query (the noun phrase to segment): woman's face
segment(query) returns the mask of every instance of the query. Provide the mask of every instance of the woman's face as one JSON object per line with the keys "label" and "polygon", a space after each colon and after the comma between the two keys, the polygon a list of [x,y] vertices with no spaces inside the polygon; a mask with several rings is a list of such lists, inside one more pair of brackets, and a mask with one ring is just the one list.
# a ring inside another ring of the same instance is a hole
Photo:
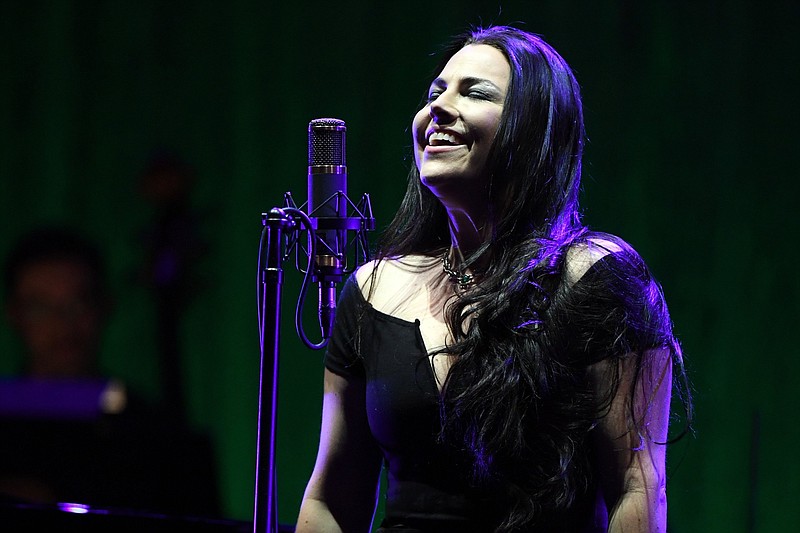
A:
{"label": "woman's face", "polygon": [[510,77],[510,66],[504,55],[497,48],[482,44],[473,44],[463,48],[454,55],[431,85],[428,95],[428,103],[414,116],[413,127],[416,163],[423,184],[442,200],[474,192],[486,183],[486,160],[498,128]]}

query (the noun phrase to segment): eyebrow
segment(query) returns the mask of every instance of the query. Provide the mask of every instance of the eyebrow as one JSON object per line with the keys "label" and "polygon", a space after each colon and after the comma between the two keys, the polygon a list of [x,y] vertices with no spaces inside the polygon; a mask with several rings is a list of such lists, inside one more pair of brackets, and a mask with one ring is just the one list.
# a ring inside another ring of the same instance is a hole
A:
{"label": "eyebrow", "polygon": [[[469,77],[460,78],[457,82],[463,85],[468,86],[472,86],[485,84],[489,85],[498,91],[500,91],[500,88],[490,80],[483,78],[468,76]],[[431,87],[435,86],[438,87],[446,87],[447,83],[441,78],[435,78],[431,83]]]}

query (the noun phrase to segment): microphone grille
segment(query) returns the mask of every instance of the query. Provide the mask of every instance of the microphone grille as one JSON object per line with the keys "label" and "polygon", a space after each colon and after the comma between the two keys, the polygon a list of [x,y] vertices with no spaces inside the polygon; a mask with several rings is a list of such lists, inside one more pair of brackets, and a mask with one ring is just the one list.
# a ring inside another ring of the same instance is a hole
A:
{"label": "microphone grille", "polygon": [[321,118],[310,121],[308,129],[308,166],[314,166],[321,165],[346,166],[345,140],[346,126],[343,120],[332,118]]}

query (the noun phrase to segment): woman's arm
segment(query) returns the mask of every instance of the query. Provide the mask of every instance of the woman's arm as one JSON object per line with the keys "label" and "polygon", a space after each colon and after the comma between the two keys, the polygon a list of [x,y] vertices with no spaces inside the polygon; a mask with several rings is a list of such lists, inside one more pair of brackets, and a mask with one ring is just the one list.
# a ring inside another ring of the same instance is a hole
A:
{"label": "woman's arm", "polygon": [[365,384],[363,379],[342,377],[326,369],[324,379],[324,394],[320,444],[315,466],[305,492],[297,523],[296,533],[367,533],[370,529],[376,506],[381,460],[380,451],[369,430],[365,402]]}
{"label": "woman's arm", "polygon": [[672,362],[668,349],[656,349],[643,353],[640,374],[636,377],[636,357],[630,355],[619,360],[607,360],[594,364],[590,373],[595,383],[595,389],[600,395],[605,394],[609,385],[609,374],[615,370],[609,365],[618,365],[619,383],[606,415],[594,430],[594,444],[602,489],[609,512],[609,533],[662,533],[666,531],[667,513],[665,459],[672,379]]}

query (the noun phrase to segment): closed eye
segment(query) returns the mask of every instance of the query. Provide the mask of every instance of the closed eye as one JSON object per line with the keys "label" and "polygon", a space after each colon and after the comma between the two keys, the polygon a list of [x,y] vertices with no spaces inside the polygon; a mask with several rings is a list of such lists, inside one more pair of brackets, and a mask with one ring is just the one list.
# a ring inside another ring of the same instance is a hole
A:
{"label": "closed eye", "polygon": [[492,100],[494,97],[483,91],[471,90],[466,92],[465,96],[475,99],[486,100]]}
{"label": "closed eye", "polygon": [[[487,79],[471,77],[465,77],[458,81],[459,90],[461,95],[472,99],[490,101],[502,101],[503,97],[502,92],[494,83]],[[438,77],[432,84],[427,96],[427,102],[430,103],[434,101],[447,90],[447,83]]]}

